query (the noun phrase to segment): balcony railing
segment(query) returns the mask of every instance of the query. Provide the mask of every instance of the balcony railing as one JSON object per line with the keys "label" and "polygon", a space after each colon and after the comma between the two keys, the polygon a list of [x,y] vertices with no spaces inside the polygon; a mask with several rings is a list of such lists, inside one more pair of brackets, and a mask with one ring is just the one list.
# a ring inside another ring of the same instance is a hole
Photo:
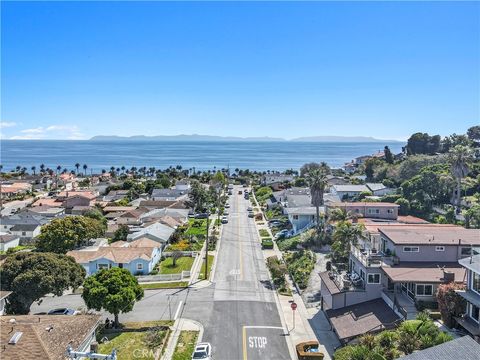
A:
{"label": "balcony railing", "polygon": [[348,273],[345,271],[337,272],[339,271],[332,270],[330,273],[330,277],[340,291],[365,291],[365,281],[358,276],[353,276],[352,273]]}
{"label": "balcony railing", "polygon": [[389,265],[389,266],[393,265],[397,263],[397,258],[393,256],[388,256],[383,253],[365,249],[361,249],[352,245],[351,252],[365,267],[379,267],[385,265]]}

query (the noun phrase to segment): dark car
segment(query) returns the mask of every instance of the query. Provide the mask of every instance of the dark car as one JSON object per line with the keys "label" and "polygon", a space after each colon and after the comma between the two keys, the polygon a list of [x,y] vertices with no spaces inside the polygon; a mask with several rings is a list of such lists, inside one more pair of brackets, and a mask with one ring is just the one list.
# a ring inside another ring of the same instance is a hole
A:
{"label": "dark car", "polygon": [[195,216],[196,219],[205,219],[209,217],[209,214],[207,213],[197,213]]}
{"label": "dark car", "polygon": [[48,311],[47,315],[74,315],[78,314],[78,311],[68,308],[56,308],[58,309],[53,309],[49,311]]}

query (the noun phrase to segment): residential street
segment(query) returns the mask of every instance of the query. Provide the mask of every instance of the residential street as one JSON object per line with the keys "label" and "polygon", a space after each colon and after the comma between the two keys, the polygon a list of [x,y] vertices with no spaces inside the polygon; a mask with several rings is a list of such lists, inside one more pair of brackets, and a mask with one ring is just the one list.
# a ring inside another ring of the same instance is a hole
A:
{"label": "residential street", "polygon": [[[181,290],[166,289],[162,290],[147,290],[143,299],[136,304],[132,312],[120,315],[120,321],[135,321],[168,319],[176,316],[199,321],[205,328],[203,340],[211,343],[213,348],[213,359],[218,360],[284,360],[291,359],[287,345],[285,335],[275,301],[275,294],[270,288],[268,272],[264,261],[253,218],[247,217],[247,208],[251,203],[237,192],[244,189],[236,186],[230,199],[229,223],[224,226],[222,236],[217,253],[217,261],[215,275],[212,285],[204,288],[192,288]],[[68,307],[77,308],[85,307],[80,295],[67,295],[61,297],[45,298],[40,306],[32,305],[31,313],[49,310],[56,307]],[[105,314],[111,319],[111,314]]]}

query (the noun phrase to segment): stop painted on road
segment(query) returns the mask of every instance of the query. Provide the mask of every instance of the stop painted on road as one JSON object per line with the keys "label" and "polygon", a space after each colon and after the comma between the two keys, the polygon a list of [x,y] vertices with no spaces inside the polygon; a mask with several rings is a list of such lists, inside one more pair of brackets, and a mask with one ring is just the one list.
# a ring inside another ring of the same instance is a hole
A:
{"label": "stop painted on road", "polygon": [[280,327],[268,326],[245,326],[243,329],[243,360],[289,360],[290,358],[288,348],[286,342],[284,329]]}

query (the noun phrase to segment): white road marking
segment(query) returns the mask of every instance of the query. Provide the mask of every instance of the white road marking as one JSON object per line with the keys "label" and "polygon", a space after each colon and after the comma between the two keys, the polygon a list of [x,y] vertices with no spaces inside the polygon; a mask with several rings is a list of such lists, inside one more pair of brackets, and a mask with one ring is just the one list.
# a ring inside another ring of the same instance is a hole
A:
{"label": "white road marking", "polygon": [[265,337],[250,336],[248,339],[248,343],[250,348],[265,348],[267,343],[267,338]]}
{"label": "white road marking", "polygon": [[279,329],[283,330],[284,329],[283,327],[273,326],[244,326],[244,328],[249,329]]}
{"label": "white road marking", "polygon": [[229,275],[240,275],[240,269],[232,269],[231,271],[230,269]]}
{"label": "white road marking", "polygon": [[177,319],[181,309],[182,303],[183,305],[183,300],[180,301],[175,314],[174,319],[175,320]]}

